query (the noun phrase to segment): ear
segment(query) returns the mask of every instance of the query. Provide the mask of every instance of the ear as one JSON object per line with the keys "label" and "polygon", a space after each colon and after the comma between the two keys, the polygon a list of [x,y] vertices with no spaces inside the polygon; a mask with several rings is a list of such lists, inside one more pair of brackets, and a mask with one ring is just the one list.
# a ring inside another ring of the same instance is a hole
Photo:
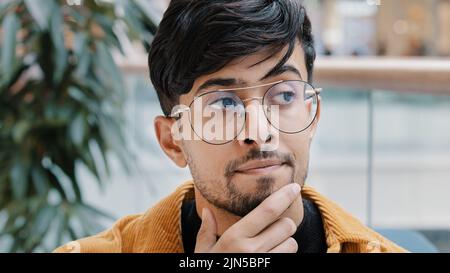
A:
{"label": "ear", "polygon": [[172,126],[176,121],[172,119],[164,116],[157,116],[154,121],[154,125],[156,136],[160,146],[167,156],[178,166],[182,168],[186,167],[187,163],[185,156],[182,149],[180,140],[176,140],[172,134]]}
{"label": "ear", "polygon": [[310,140],[311,142],[315,134],[319,120],[320,120],[321,108],[321,97],[319,94],[318,98],[317,107],[317,113],[314,121],[312,125],[311,124],[310,136]]}

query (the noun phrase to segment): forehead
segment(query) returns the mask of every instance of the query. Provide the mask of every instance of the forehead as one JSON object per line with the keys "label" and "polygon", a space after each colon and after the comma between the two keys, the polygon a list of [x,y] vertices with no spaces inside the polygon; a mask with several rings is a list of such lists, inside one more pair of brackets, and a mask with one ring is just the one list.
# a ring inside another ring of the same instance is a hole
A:
{"label": "forehead", "polygon": [[[283,57],[287,52],[288,48],[287,44],[283,49],[279,51],[274,54],[266,50],[250,55],[238,58],[232,61],[226,66],[222,69],[212,74],[203,77],[208,77],[212,76],[216,74],[223,74],[228,72],[232,72],[238,70],[243,71],[252,70],[252,72],[258,72],[259,69],[262,73],[273,67],[280,62]],[[287,64],[295,65],[299,69],[303,66],[306,68],[304,61],[304,52],[300,43],[296,41],[293,52],[286,63]],[[202,77],[198,78],[201,79]]]}
{"label": "forehead", "polygon": [[[232,61],[223,68],[222,69],[211,74],[201,76],[195,80],[192,88],[189,93],[181,96],[180,100],[193,98],[196,91],[202,84],[210,79],[217,78],[232,78],[237,80],[239,86],[252,86],[272,82],[277,80],[284,79],[283,74],[260,81],[271,69],[277,65],[288,50],[288,46],[285,46],[283,49],[272,56],[267,51],[263,51],[250,55],[238,58]],[[300,43],[296,42],[293,52],[285,64],[295,67],[301,74],[303,80],[307,81],[307,73],[304,56],[304,52]]]}

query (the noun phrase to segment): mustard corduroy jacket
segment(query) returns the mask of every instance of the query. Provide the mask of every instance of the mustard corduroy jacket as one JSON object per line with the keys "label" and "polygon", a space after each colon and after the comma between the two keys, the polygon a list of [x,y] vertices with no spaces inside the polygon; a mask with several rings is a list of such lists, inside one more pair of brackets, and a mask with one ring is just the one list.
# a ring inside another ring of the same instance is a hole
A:
{"label": "mustard corduroy jacket", "polygon": [[[194,198],[194,185],[192,180],[181,185],[171,194],[157,203],[144,214],[131,215],[120,219],[109,229],[96,235],[68,243],[58,248],[53,252],[60,253],[74,252],[91,253],[105,252],[110,253],[124,252],[129,253],[133,252],[142,253],[184,253],[181,229],[181,208],[183,201]],[[317,205],[322,216],[328,249],[328,253],[347,252],[360,252],[364,253],[375,252],[407,252],[403,249],[367,227],[336,204],[308,186],[304,186],[302,190],[302,197],[310,200]]]}

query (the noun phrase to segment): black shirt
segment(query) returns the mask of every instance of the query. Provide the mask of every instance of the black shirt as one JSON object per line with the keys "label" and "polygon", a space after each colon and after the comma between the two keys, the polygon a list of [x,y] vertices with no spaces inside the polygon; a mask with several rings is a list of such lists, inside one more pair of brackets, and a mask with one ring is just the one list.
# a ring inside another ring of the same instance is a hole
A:
{"label": "black shirt", "polygon": [[[299,247],[297,253],[325,253],[327,249],[322,219],[320,212],[316,205],[312,202],[306,199],[303,199],[304,213],[304,217],[296,232],[292,237],[297,241]],[[193,253],[195,249],[196,237],[201,224],[201,220],[197,213],[194,199],[183,202],[182,209],[182,217],[181,221],[182,227],[182,237],[185,253]]]}

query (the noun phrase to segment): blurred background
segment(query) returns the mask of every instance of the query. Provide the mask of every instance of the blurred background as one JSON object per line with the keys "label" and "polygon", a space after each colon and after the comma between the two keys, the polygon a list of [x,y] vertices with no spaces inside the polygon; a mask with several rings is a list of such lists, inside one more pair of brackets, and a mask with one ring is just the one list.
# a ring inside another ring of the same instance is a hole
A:
{"label": "blurred background", "polygon": [[[190,177],[189,169],[179,169],[163,154],[154,136],[153,118],[162,113],[148,75],[146,52],[169,0],[123,0],[119,1],[93,0],[0,0],[0,252],[45,252],[73,239],[97,233],[125,215],[143,212]],[[307,183],[335,201],[362,221],[411,251],[430,252],[450,252],[450,0],[304,0],[312,22],[318,56],[315,67],[314,86],[323,88],[321,121],[311,150],[310,169]]]}

